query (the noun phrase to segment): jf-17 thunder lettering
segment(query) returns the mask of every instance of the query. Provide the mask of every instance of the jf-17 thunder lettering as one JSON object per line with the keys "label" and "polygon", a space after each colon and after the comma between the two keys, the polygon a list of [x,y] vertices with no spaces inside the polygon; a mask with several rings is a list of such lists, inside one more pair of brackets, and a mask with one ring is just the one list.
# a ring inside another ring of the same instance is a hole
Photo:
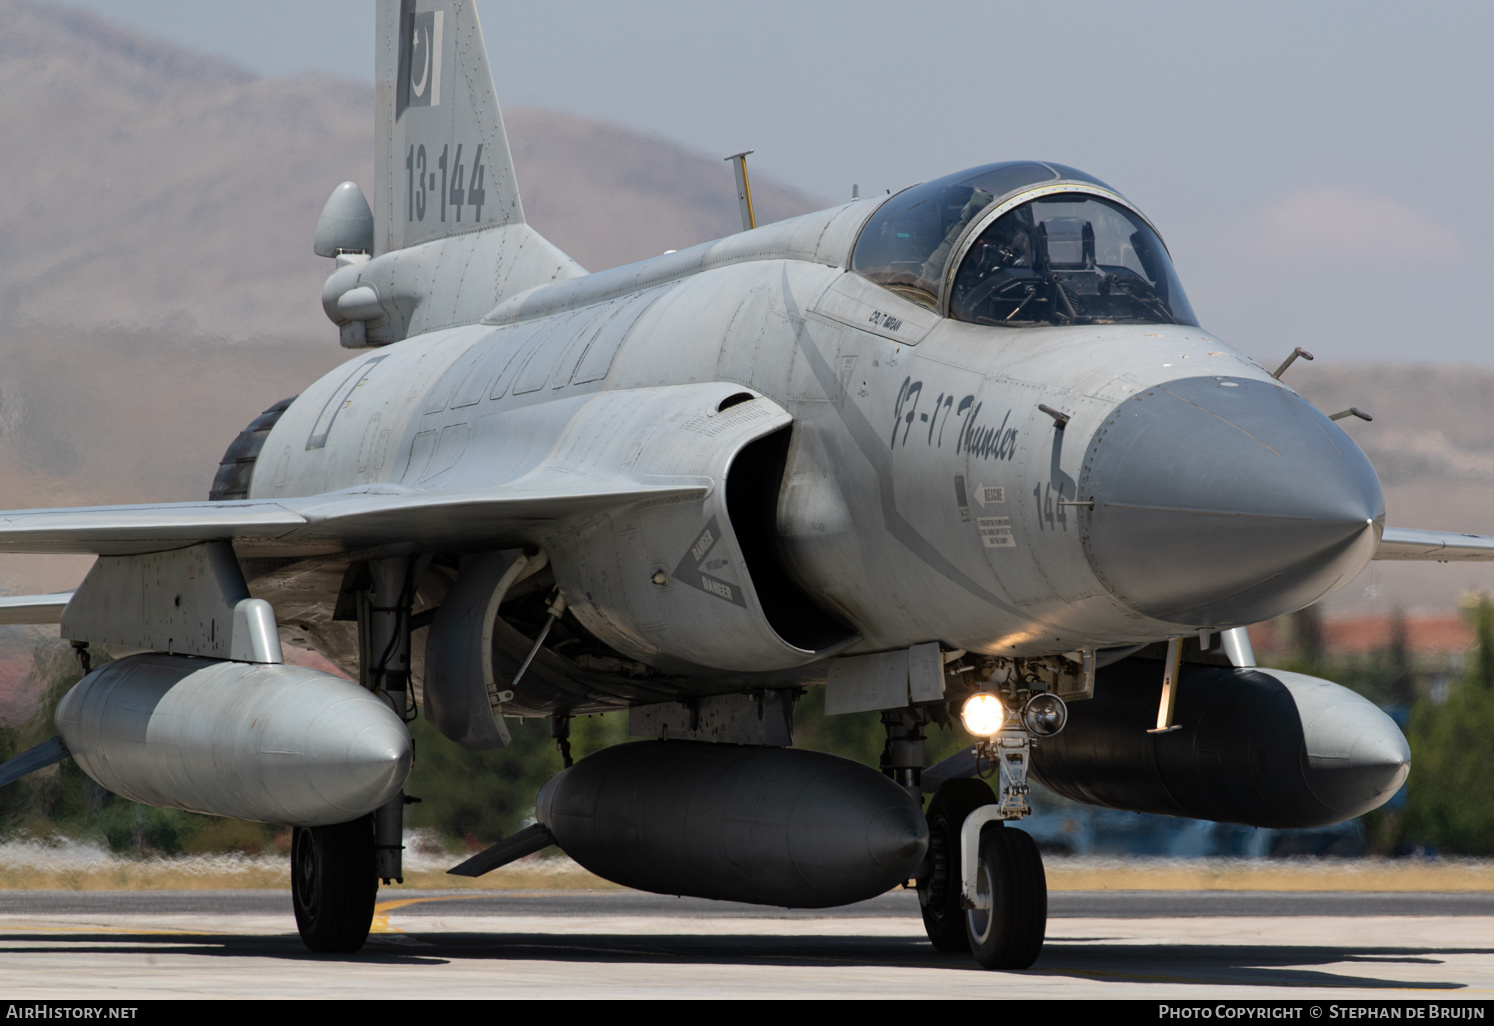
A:
{"label": "jf-17 thunder lettering", "polygon": [[893,447],[906,446],[915,424],[926,425],[924,441],[929,447],[942,448],[951,411],[956,419],[956,427],[949,432],[957,454],[963,451],[982,459],[1003,460],[1013,458],[1016,452],[1017,429],[1006,427],[1012,415],[1008,409],[999,425],[982,425],[981,414],[984,404],[976,401],[975,395],[967,395],[956,401],[954,396],[939,392],[931,407],[921,412],[918,408],[924,389],[924,383],[907,378],[898,392],[894,409],[894,426],[890,442]]}
{"label": "jf-17 thunder lettering", "polygon": [[[507,745],[516,719],[548,718],[565,767],[535,795],[535,823],[451,870],[473,876],[554,845],[602,877],[643,890],[802,908],[844,905],[914,882],[930,943],[996,969],[1033,965],[1045,940],[1046,881],[1027,817],[1030,775],[1069,799],[1115,808],[1286,829],[1339,822],[1385,803],[1411,771],[1405,737],[1379,708],[1327,680],[1254,666],[1246,627],[1319,601],[1377,559],[1494,559],[1494,538],[1389,527],[1376,471],[1340,424],[1199,323],[1157,228],[1115,188],[1078,169],[1041,160],[1007,159],[614,269],[588,273],[527,224],[474,5],[466,0],[380,0],[373,202],[351,181],[336,187],[315,227],[313,249],[330,262],[321,302],[351,360],[287,399],[274,396],[227,450],[204,501],[0,513],[0,552],[87,553],[96,561],[73,593],[0,598],[0,621],[59,624],[87,673],[55,709],[56,738],[0,766],[0,785],[68,757],[103,787],[136,802],[292,826],[291,905],[303,940],[314,951],[357,951],[368,935],[378,886],[401,882],[404,791],[413,754],[407,722],[423,716],[447,743],[478,752]],[[795,701],[820,687],[828,714],[879,713],[887,737],[880,770],[792,745]],[[570,760],[572,717],[625,711],[634,741]],[[966,729],[972,744],[953,760],[924,765],[929,728]],[[284,643],[319,650],[341,675],[286,664]]]}

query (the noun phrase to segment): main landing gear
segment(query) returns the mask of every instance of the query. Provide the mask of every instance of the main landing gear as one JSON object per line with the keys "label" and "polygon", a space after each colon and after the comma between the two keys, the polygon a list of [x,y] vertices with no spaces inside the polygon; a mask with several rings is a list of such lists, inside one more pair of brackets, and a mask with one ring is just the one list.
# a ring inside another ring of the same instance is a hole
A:
{"label": "main landing gear", "polygon": [[1036,961],[1045,939],[1047,898],[1046,881],[1040,853],[1029,833],[1006,826],[1006,820],[1028,815],[1026,771],[1031,739],[1021,728],[1002,732],[979,747],[981,764],[998,769],[999,797],[982,778],[950,779],[939,786],[928,807],[929,853],[918,877],[918,890],[926,933],[937,949],[948,952],[969,950],[985,969],[1026,969]]}
{"label": "main landing gear", "polygon": [[320,953],[353,953],[364,947],[372,922],[378,886],[375,870],[375,842],[372,816],[365,816],[346,824],[294,829],[291,857],[293,903],[298,930],[308,949]]}
{"label": "main landing gear", "polygon": [[[294,829],[291,856],[293,904],[299,933],[309,950],[320,953],[353,953],[363,948],[371,928],[379,884],[402,881],[403,806],[416,800],[398,791],[381,807],[348,823]],[[394,712],[407,722],[414,716],[409,686],[411,614],[416,582],[424,564],[406,556],[369,561],[363,586],[356,589],[361,684],[387,701]]]}

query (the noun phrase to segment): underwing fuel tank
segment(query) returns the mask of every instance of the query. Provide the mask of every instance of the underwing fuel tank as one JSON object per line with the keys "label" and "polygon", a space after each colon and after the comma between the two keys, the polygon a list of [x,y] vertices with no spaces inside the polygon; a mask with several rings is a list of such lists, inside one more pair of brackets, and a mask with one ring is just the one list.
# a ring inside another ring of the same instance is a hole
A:
{"label": "underwing fuel tank", "polygon": [[214,815],[293,826],[328,825],[350,821],[381,806],[403,786],[412,762],[412,743],[404,723],[382,700],[347,680],[301,666],[256,664],[147,653],[109,663],[86,676],[59,702],[55,718],[59,736],[78,765],[101,786],[132,801]]}
{"label": "underwing fuel tank", "polygon": [[1125,810],[1274,828],[1312,828],[1343,821],[1370,811],[1387,801],[1407,778],[1410,761],[1409,745],[1391,718],[1360,695],[1325,680],[1283,670],[1184,665],[1177,694],[1174,732],[1154,733],[1163,673],[1161,661],[1131,658],[1099,671],[1093,699],[1073,703],[1065,730],[1035,746],[1031,771],[1043,784],[1069,799]]}
{"label": "underwing fuel tank", "polygon": [[928,848],[927,824],[917,803],[889,778],[850,760],[811,751],[682,741],[646,741],[605,748],[556,775],[540,790],[535,816],[570,857],[596,874],[623,885],[654,892],[800,908],[834,907],[876,896],[912,876]]}

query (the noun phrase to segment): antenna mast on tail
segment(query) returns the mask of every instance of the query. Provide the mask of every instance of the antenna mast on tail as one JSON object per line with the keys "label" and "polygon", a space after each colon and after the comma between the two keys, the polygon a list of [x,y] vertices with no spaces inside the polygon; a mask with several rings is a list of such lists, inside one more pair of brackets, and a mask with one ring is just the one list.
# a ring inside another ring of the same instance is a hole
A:
{"label": "antenna mast on tail", "polygon": [[756,151],[749,150],[723,158],[727,161],[733,162],[744,232],[756,227],[754,211],[746,162],[746,157]]}

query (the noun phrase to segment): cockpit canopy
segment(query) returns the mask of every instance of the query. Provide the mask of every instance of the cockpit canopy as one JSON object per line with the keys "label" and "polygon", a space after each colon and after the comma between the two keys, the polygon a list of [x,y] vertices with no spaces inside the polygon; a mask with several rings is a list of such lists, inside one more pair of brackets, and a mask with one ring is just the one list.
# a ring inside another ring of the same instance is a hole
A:
{"label": "cockpit canopy", "polygon": [[1062,164],[1009,162],[976,168],[910,188],[886,201],[863,228],[852,258],[852,270],[910,299],[962,321],[1005,326],[1117,323],[1197,323],[1162,242],[1150,225],[1103,182]]}

